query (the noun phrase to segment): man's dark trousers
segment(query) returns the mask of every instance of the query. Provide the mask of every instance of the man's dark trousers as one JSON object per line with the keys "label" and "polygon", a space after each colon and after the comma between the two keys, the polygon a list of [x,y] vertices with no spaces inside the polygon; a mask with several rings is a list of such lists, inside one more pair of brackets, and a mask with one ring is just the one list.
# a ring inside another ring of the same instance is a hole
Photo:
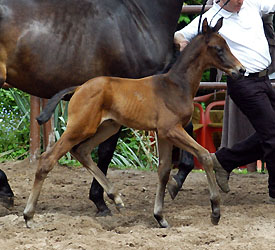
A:
{"label": "man's dark trousers", "polygon": [[252,135],[244,140],[236,144],[231,148],[222,148],[216,152],[216,157],[226,171],[231,172],[234,168],[248,164],[256,161],[262,158],[266,163],[267,169],[269,174],[268,185],[270,197],[275,198],[275,92],[268,77],[249,76],[238,80],[234,80],[228,77],[227,84],[227,91],[233,101],[248,118],[256,132]]}

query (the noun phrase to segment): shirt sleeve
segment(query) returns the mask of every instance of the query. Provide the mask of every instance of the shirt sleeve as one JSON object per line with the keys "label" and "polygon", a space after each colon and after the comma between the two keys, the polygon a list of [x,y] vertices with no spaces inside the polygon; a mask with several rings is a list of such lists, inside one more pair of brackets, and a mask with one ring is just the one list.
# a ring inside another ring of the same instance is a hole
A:
{"label": "shirt sleeve", "polygon": [[275,0],[258,0],[260,4],[260,9],[263,14],[272,13],[270,12],[275,12]]}

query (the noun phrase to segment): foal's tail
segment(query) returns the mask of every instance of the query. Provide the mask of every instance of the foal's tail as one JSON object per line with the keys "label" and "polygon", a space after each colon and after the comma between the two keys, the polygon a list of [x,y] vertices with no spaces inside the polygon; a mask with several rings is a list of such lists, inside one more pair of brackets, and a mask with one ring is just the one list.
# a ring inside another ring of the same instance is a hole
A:
{"label": "foal's tail", "polygon": [[[78,86],[73,86],[75,87],[70,87],[59,92],[52,97],[48,102],[43,110],[40,114],[36,119],[39,124],[40,125],[41,125],[48,121],[53,113],[60,100],[63,99],[69,100],[72,96],[74,94],[75,90]],[[65,97],[67,98],[64,98]]]}

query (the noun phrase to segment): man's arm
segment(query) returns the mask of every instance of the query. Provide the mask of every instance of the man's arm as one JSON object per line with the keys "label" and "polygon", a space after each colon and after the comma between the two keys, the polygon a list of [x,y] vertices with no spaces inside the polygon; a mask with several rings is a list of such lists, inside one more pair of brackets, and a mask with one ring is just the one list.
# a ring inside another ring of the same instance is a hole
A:
{"label": "man's arm", "polygon": [[261,12],[264,14],[273,13],[275,13],[275,0],[258,0],[260,5]]}
{"label": "man's arm", "polygon": [[192,38],[196,36],[198,32],[198,28],[199,16],[198,16],[190,23],[182,29],[176,32],[174,36],[174,44],[180,48],[180,51],[182,51],[187,44],[192,40]]}

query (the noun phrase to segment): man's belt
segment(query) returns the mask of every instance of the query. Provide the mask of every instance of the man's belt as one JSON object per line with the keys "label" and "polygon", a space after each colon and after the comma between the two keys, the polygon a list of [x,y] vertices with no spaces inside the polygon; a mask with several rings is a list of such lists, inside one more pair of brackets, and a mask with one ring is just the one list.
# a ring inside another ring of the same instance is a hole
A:
{"label": "man's belt", "polygon": [[248,77],[247,75],[246,77],[250,78],[251,77],[263,77],[268,76],[268,69],[266,69],[260,72],[253,73],[249,73]]}

